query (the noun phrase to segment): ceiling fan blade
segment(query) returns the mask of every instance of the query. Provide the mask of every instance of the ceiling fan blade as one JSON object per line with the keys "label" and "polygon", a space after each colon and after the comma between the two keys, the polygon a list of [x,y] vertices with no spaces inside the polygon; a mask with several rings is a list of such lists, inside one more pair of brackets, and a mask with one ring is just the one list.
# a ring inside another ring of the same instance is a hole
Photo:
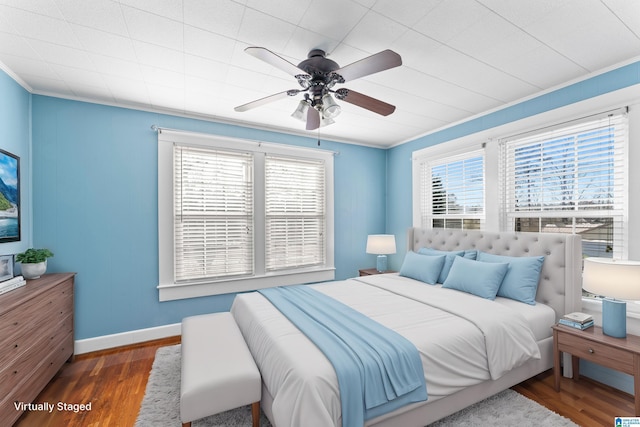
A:
{"label": "ceiling fan blade", "polygon": [[396,107],[387,103],[360,93],[349,89],[342,88],[336,91],[337,98],[360,107],[384,116],[388,116],[394,112]]}
{"label": "ceiling fan blade", "polygon": [[320,116],[319,111],[312,107],[310,107],[307,112],[306,129],[309,130],[314,130],[319,128],[320,126]]}
{"label": "ceiling fan blade", "polygon": [[242,112],[264,105],[287,97],[288,96],[292,96],[300,92],[300,90],[289,90],[283,92],[277,93],[251,102],[235,107],[234,110],[238,112]]}
{"label": "ceiling fan blade", "polygon": [[291,75],[295,76],[301,74],[307,74],[295,65],[269,50],[265,48],[261,47],[246,47],[245,52],[277,68]]}
{"label": "ceiling fan blade", "polygon": [[402,65],[402,60],[400,55],[391,50],[385,50],[343,67],[334,72],[343,77],[345,81],[349,81]]}

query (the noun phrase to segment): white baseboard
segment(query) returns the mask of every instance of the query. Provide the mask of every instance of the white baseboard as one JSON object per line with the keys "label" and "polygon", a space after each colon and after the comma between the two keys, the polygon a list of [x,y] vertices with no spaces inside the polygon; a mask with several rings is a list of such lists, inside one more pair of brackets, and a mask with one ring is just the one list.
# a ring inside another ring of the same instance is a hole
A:
{"label": "white baseboard", "polygon": [[114,334],[79,340],[76,340],[74,344],[74,355],[82,354],[121,346],[134,344],[152,340],[181,335],[181,322],[175,324],[165,325],[157,327],[137,330]]}

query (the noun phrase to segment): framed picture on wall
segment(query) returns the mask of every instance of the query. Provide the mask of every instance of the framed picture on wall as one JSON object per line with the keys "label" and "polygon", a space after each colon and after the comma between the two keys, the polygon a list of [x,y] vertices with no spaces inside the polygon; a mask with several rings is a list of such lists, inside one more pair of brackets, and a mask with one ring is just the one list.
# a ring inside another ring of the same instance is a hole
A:
{"label": "framed picture on wall", "polygon": [[20,158],[4,150],[0,149],[0,243],[7,242],[17,241],[21,240],[20,231],[20,184],[19,180],[20,176]]}
{"label": "framed picture on wall", "polygon": [[13,255],[2,255],[0,258],[0,282],[10,279],[14,277],[14,273],[13,269],[14,263]]}

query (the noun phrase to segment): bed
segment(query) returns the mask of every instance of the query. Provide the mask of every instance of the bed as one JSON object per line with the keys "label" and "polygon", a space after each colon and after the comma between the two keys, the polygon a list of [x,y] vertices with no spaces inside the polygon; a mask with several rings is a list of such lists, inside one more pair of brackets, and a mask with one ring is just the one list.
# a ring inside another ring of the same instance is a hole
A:
{"label": "bed", "polygon": [[[354,308],[405,337],[418,348],[423,364],[429,398],[367,419],[364,425],[374,427],[408,426],[422,427],[553,367],[551,326],[565,313],[581,310],[581,254],[580,237],[571,235],[528,233],[497,233],[469,230],[451,230],[410,228],[407,234],[408,255],[426,248],[443,251],[474,250],[489,254],[517,257],[544,257],[534,305],[499,297],[492,301],[455,290],[428,285],[411,278],[390,274],[361,277],[309,286]],[[237,295],[231,310],[261,373],[263,382],[262,407],[273,425],[277,427],[314,426],[341,426],[340,391],[332,365],[311,341],[259,292]],[[531,336],[535,349],[527,348],[527,354],[514,353],[513,348],[532,346],[527,344],[508,344],[509,350],[503,352],[493,349],[493,354],[482,354],[476,349],[483,344],[487,351],[493,346],[485,336],[480,344],[474,319],[484,317],[483,312],[518,312],[513,320],[524,336]],[[490,361],[497,359],[511,359],[512,364],[493,367]],[[444,308],[431,307],[427,302],[442,300]],[[470,307],[475,300],[479,309],[474,313]],[[519,325],[522,320],[530,327]]]}

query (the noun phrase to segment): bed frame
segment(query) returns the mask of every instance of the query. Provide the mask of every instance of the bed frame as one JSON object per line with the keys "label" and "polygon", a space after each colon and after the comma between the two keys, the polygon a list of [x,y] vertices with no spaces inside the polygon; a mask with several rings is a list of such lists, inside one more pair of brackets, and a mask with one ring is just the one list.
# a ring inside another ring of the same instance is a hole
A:
{"label": "bed frame", "polygon": [[[416,251],[423,247],[429,247],[441,250],[452,250],[473,249],[500,255],[517,256],[545,256],[536,300],[555,309],[557,320],[566,313],[581,310],[581,272],[582,256],[580,236],[544,233],[489,232],[473,230],[428,229],[409,228],[407,236],[407,250]],[[542,356],[540,360],[532,360],[506,374],[496,381],[489,380],[435,401],[429,401],[412,404],[388,414],[367,421],[365,427],[423,427],[547,370],[553,366],[553,339],[550,337],[538,342]],[[271,407],[273,399],[263,383],[262,408],[272,421]],[[570,363],[565,363],[566,368],[570,368]]]}
{"label": "bed frame", "polygon": [[[490,232],[471,230],[431,229],[409,228],[407,236],[407,249],[415,252],[424,246],[447,251],[454,250],[473,249],[500,255],[517,256],[545,256],[536,300],[553,308],[556,313],[556,319],[569,312],[581,310],[581,275],[582,253],[580,236],[544,233]],[[421,427],[445,417],[549,369],[553,366],[553,341],[551,337],[538,342],[542,356],[540,360],[532,360],[495,381],[486,381],[433,402],[424,402],[410,405],[398,411],[370,420],[365,426],[378,427]]]}

